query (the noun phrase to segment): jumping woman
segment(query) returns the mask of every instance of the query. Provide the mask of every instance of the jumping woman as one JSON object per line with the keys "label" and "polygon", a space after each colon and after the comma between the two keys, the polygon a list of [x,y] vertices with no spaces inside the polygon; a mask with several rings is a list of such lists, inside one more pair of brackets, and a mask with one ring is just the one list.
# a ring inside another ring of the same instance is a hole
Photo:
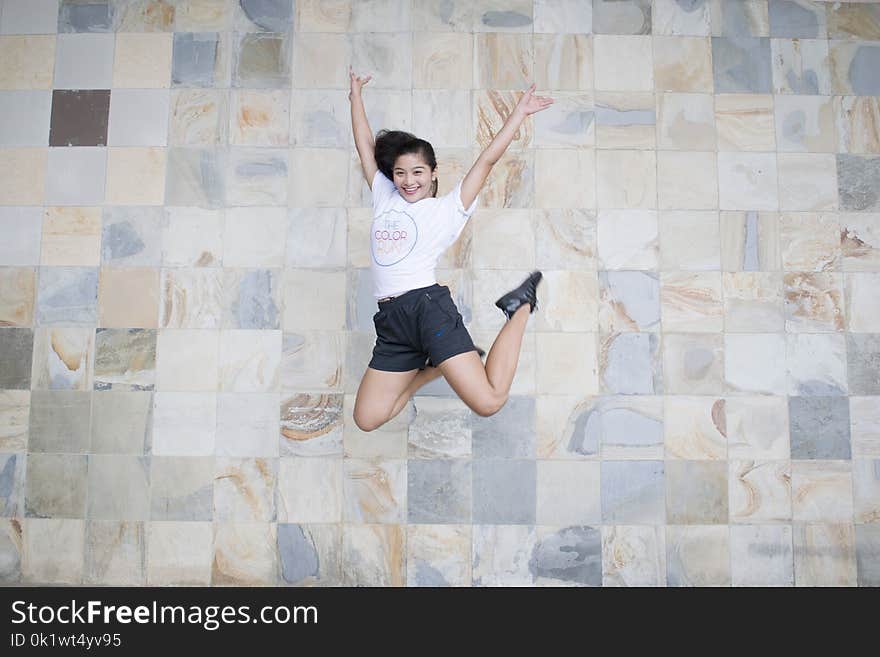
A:
{"label": "jumping woman", "polygon": [[496,304],[508,318],[482,363],[482,351],[475,347],[447,287],[436,283],[435,268],[440,255],[457,239],[477,205],[478,194],[492,168],[504,154],[525,117],[547,108],[554,100],[534,95],[535,85],[526,90],[500,130],[452,192],[437,198],[437,164],[432,144],[406,132],[381,130],[374,141],[364,108],[361,90],[372,76],[359,77],[350,69],[350,95],[353,134],[363,173],[372,193],[371,268],[378,311],[373,318],[377,336],[372,358],[360,384],[354,410],[354,422],[364,431],[373,431],[397,415],[420,387],[442,375],[468,407],[481,416],[494,415],[506,403],[519,359],[522,339],[530,313],[537,308],[536,291],[542,272],[533,272],[520,286],[499,298]]}

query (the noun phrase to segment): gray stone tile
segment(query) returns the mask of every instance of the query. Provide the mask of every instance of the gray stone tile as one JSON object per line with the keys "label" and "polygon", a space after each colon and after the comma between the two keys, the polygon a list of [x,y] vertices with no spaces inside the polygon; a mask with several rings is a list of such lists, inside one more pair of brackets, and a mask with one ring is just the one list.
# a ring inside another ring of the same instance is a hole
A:
{"label": "gray stone tile", "polygon": [[292,29],[293,21],[293,0],[240,0],[238,4],[249,22],[249,28],[270,32],[284,32]]}
{"label": "gray stone tile", "polygon": [[103,212],[103,219],[101,245],[101,263],[122,267],[157,267],[161,265],[162,255],[161,246],[164,215],[161,207],[126,207],[106,207]]}
{"label": "gray stone tile", "polygon": [[46,175],[45,199],[47,205],[66,205],[97,206],[104,202],[107,161],[107,149],[100,147],[68,147],[48,148]]}
{"label": "gray stone tile", "polygon": [[285,34],[269,33],[241,34],[234,59],[233,82],[234,87],[255,88],[284,88],[290,85],[290,40]]}
{"label": "gray stone tile", "polygon": [[593,34],[604,34],[649,35],[652,31],[652,0],[593,0]]}
{"label": "gray stone tile", "polygon": [[768,37],[712,37],[712,55],[715,93],[772,93],[772,76],[770,43]]}
{"label": "gray stone tile", "polygon": [[[664,440],[664,429],[662,403],[661,398],[601,397],[576,419],[569,450],[584,455],[601,453],[607,456],[611,452],[619,453],[624,452],[630,457],[635,454],[653,450],[662,455]],[[579,448],[573,448],[576,437],[582,441]]]}
{"label": "gray stone tile", "polygon": [[288,584],[305,585],[317,584],[331,586],[340,586],[342,579],[340,554],[342,549],[341,528],[333,525],[303,525],[281,523],[277,524],[277,546],[283,582]]}
{"label": "gray stone tile", "polygon": [[767,3],[762,0],[712,0],[712,34],[726,36],[767,36]]}
{"label": "gray stone tile", "polygon": [[90,453],[97,453],[142,455],[150,452],[152,440],[152,416],[153,392],[131,391],[107,391],[93,396],[91,414],[91,432]]}
{"label": "gray stone tile", "polygon": [[0,19],[0,34],[56,34],[58,27],[58,17],[59,11],[58,0],[0,0],[2,15]]}
{"label": "gray stone tile", "polygon": [[422,395],[420,390],[420,396],[413,398],[414,417],[408,428],[407,453],[410,458],[459,458],[471,456],[472,451],[472,412],[458,400],[433,399]]}
{"label": "gray stone tile", "polygon": [[436,524],[471,523],[472,489],[472,469],[471,462],[466,460],[426,459],[412,459],[407,462],[408,489],[407,494],[408,520],[411,523]]}
{"label": "gray stone tile", "polygon": [[473,522],[484,524],[534,524],[536,515],[536,462],[532,460],[488,459],[481,459],[473,461]]}
{"label": "gray stone tile", "polygon": [[736,525],[730,527],[731,577],[733,586],[790,586],[794,585],[793,542],[791,525]]}
{"label": "gray stone tile", "polygon": [[25,502],[25,512],[27,517],[46,518],[85,518],[87,491],[87,457],[83,455],[61,454],[28,454],[27,459],[27,467]]}
{"label": "gray stone tile", "polygon": [[18,517],[9,519],[0,519],[0,583],[7,584],[14,584],[20,581],[21,577],[22,545],[22,522]]}
{"label": "gray stone tile", "polygon": [[815,459],[826,460],[851,458],[849,400],[844,397],[789,397],[789,418],[791,455],[792,459]]}
{"label": "gray stone tile", "polygon": [[50,325],[67,326],[94,326],[97,322],[98,269],[82,267],[40,267],[35,323],[42,326]]}
{"label": "gray stone tile", "polygon": [[846,211],[880,211],[880,157],[876,156],[841,154],[837,154],[837,178],[840,209]]}
{"label": "gray stone tile", "polygon": [[666,512],[664,475],[664,463],[660,461],[603,461],[601,465],[601,483],[602,515],[604,523],[627,524],[664,524]]}
{"label": "gray stone tile", "polygon": [[471,420],[472,425],[472,453],[475,458],[534,458],[536,445],[535,416],[535,401],[534,397],[511,396],[501,410],[493,416],[487,417],[473,416]]}
{"label": "gray stone tile", "polygon": [[0,454],[0,517],[19,517],[23,515],[23,492],[25,455],[21,453],[15,454]]}
{"label": "gray stone tile", "polygon": [[35,147],[48,145],[49,123],[52,94],[48,91],[40,90],[2,90],[0,94],[0,147]]}
{"label": "gray stone tile", "polygon": [[847,71],[848,81],[854,95],[880,95],[880,55],[880,46],[876,43],[864,43],[855,45],[855,51]]}
{"label": "gray stone tile", "polygon": [[224,304],[223,327],[237,329],[281,329],[281,270],[255,269],[238,271],[226,270],[224,274]]}
{"label": "gray stone tile", "polygon": [[230,149],[226,183],[227,205],[232,206],[247,206],[254,205],[271,206],[286,205],[288,192],[288,152],[284,150],[261,148],[247,148],[237,147]]}
{"label": "gray stone tile", "polygon": [[599,273],[599,283],[601,304],[599,321],[601,331],[610,332],[614,330],[635,331],[658,330],[660,322],[660,287],[658,275],[651,272],[629,271],[609,271]]}
{"label": "gray stone tile", "polygon": [[856,549],[858,580],[858,586],[876,587],[880,586],[880,524],[860,524],[855,526],[856,534]]}
{"label": "gray stone tile", "polygon": [[150,498],[150,456],[114,455],[90,455],[89,460],[88,485],[88,508],[87,515],[90,519],[109,520],[145,520],[149,518]]}
{"label": "gray stone tile", "polygon": [[26,328],[0,327],[0,389],[7,389],[28,390],[31,386],[31,374],[33,353],[34,329]]}
{"label": "gray stone tile", "polygon": [[213,517],[214,457],[173,457],[153,456],[151,460],[151,514],[151,520],[210,521]]}
{"label": "gray stone tile", "polygon": [[673,524],[728,524],[728,469],[726,461],[700,461],[668,460],[665,464],[667,522]]}
{"label": "gray stone tile", "polygon": [[166,206],[195,206],[203,208],[214,209],[222,207],[225,200],[224,173],[225,163],[225,152],[213,149],[196,149],[168,148],[166,191]]}
{"label": "gray stone tile", "polygon": [[107,90],[113,88],[113,78],[115,34],[60,34],[56,40],[55,65],[53,84],[54,89],[102,89]]}
{"label": "gray stone tile", "polygon": [[875,523],[880,522],[880,459],[856,459],[852,464],[852,474],[854,513],[854,522],[859,523]]}
{"label": "gray stone tile", "polygon": [[662,392],[662,380],[660,368],[659,337],[654,333],[622,333],[605,339],[600,357],[601,382],[604,392],[612,394],[658,394]]}
{"label": "gray stone tile", "polygon": [[529,562],[529,570],[535,578],[546,578],[568,584],[595,586],[602,586],[602,550],[601,531],[597,528],[586,526],[566,527],[553,533],[540,537],[532,552]]}
{"label": "gray stone tile", "polygon": [[108,0],[61,0],[58,16],[58,33],[81,32],[113,32],[113,7]]}
{"label": "gray stone tile", "polygon": [[847,368],[849,391],[851,395],[880,395],[880,334],[864,334],[852,333],[847,335]]}
{"label": "gray stone tile", "polygon": [[785,0],[769,0],[768,11],[771,37],[808,38],[826,38],[826,31],[825,8],[823,3]]}
{"label": "gray stone tile", "polygon": [[84,585],[141,586],[145,584],[146,544],[144,522],[92,521],[86,523]]}
{"label": "gray stone tile", "polygon": [[34,452],[83,453],[87,451],[89,440],[89,425],[91,398],[91,392],[59,390],[34,390],[31,395],[28,450]]}
{"label": "gray stone tile", "polygon": [[155,388],[157,331],[150,329],[97,329],[95,339],[95,358],[94,389],[101,391],[113,390],[124,391],[151,391]]}
{"label": "gray stone tile", "polygon": [[377,313],[377,305],[373,293],[374,285],[372,275],[369,268],[348,269],[347,277],[346,327],[350,330],[369,332],[374,330],[373,316]]}
{"label": "gray stone tile", "polygon": [[220,37],[218,33],[184,33],[176,32],[174,36],[172,62],[172,85],[186,87],[212,87],[215,83],[215,75],[217,60],[220,55]]}

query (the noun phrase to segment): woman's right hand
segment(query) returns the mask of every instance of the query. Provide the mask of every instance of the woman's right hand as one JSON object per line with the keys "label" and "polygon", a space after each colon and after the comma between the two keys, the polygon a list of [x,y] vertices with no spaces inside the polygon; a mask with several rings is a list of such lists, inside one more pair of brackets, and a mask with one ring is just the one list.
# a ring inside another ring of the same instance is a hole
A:
{"label": "woman's right hand", "polygon": [[362,88],[365,85],[371,80],[372,76],[370,75],[361,77],[356,75],[353,71],[352,66],[349,67],[350,83],[350,87],[349,100],[356,96],[360,96]]}

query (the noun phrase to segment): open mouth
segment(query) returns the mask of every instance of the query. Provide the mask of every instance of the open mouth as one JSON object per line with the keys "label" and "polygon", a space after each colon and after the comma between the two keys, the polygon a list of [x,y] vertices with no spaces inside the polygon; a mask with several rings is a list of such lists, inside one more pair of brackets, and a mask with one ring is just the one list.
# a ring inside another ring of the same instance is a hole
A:
{"label": "open mouth", "polygon": [[402,190],[405,194],[409,195],[413,195],[419,191],[419,186],[417,186],[413,188],[409,188],[403,187]]}

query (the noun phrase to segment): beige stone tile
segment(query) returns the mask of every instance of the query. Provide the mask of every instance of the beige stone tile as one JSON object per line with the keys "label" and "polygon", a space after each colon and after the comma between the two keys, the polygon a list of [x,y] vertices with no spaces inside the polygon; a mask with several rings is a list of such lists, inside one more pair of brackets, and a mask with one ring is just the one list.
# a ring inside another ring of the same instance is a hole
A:
{"label": "beige stone tile", "polygon": [[[324,88],[345,89],[349,88],[348,66],[353,62],[350,40],[343,34],[297,33],[293,43],[293,88]],[[360,75],[374,74],[374,71],[367,70],[366,64],[361,62],[360,67],[356,72]],[[372,91],[368,89],[364,97]]]}
{"label": "beige stone tile", "polygon": [[470,90],[415,90],[412,94],[412,119],[413,133],[432,144],[434,148],[468,148],[474,142],[470,123],[462,123],[462,117],[467,117],[472,110],[471,95]]}
{"label": "beige stone tile", "polygon": [[728,332],[778,332],[784,329],[782,274],[775,272],[727,272],[723,273],[724,329]]}
{"label": "beige stone tile", "polygon": [[224,246],[223,267],[279,268],[284,266],[288,225],[286,208],[252,207],[227,208],[225,215],[225,226],[223,238]]}
{"label": "beige stone tile", "polygon": [[730,553],[729,530],[726,526],[712,525],[666,525],[667,571],[667,585],[672,586],[703,587],[726,587],[730,585]]}
{"label": "beige stone tile", "polygon": [[536,330],[559,331],[595,332],[598,328],[597,323],[599,293],[597,278],[594,272],[572,271],[545,271],[540,292],[541,297],[536,315]]}
{"label": "beige stone tile", "polygon": [[768,212],[738,212],[726,211],[720,213],[721,223],[722,267],[725,271],[778,271],[781,267],[781,261],[779,240],[778,213]]}
{"label": "beige stone tile", "polygon": [[664,454],[667,459],[712,460],[727,460],[727,442],[725,422],[725,403],[723,399],[717,399],[711,396],[690,397],[677,395],[666,397],[664,405]]}
{"label": "beige stone tile", "polygon": [[652,37],[641,35],[594,35],[593,40],[595,71],[595,86],[597,90],[616,91],[652,91],[654,87],[652,45]]}
{"label": "beige stone tile", "polygon": [[27,518],[23,522],[21,571],[23,582],[28,583],[46,585],[81,584],[85,559],[85,520]]}
{"label": "beige stone tile", "polygon": [[456,0],[446,5],[437,5],[436,0],[413,0],[412,15],[413,29],[417,31],[448,32],[448,31],[469,32],[473,31],[473,14],[475,10],[474,3],[460,0]]}
{"label": "beige stone tile", "polygon": [[399,587],[405,584],[406,563],[405,548],[405,527],[401,525],[348,525],[343,528],[342,554],[343,570],[342,582],[344,586],[368,586]]}
{"label": "beige stone tile", "polygon": [[173,40],[170,33],[145,34],[129,33],[120,33],[116,38],[113,77],[113,88],[168,88],[170,84]]}
{"label": "beige stone tile", "polygon": [[278,477],[278,521],[283,522],[338,522],[342,521],[343,483],[343,463],[341,458],[305,457],[280,458]]}
{"label": "beige stone tile", "polygon": [[221,326],[223,297],[222,285],[223,281],[222,270],[215,268],[181,268],[179,269],[164,269],[161,274],[160,311],[159,325],[163,328],[216,329]]}
{"label": "beige stone tile", "polygon": [[507,269],[513,263],[522,268],[533,268],[535,263],[535,245],[530,220],[530,211],[521,209],[509,209],[505,210],[487,210],[480,212],[480,221],[473,223],[473,266],[484,269]]}
{"label": "beige stone tile", "polygon": [[815,152],[832,153],[836,150],[835,127],[832,98],[827,96],[780,95],[774,97],[774,106],[776,127],[777,147],[780,152]]}
{"label": "beige stone tile", "polygon": [[[479,208],[519,208],[532,207],[534,202],[534,159],[532,150],[507,152],[493,167],[479,196]],[[438,163],[438,177],[440,172]]]}
{"label": "beige stone tile", "polygon": [[300,0],[296,5],[296,14],[295,25],[298,32],[348,32],[351,18],[352,0]]}
{"label": "beige stone tile", "polygon": [[838,187],[835,154],[794,153],[779,153],[777,157],[780,210],[792,210],[812,211],[835,210],[838,206]]}
{"label": "beige stone tile", "polygon": [[842,270],[847,271],[880,271],[880,214],[874,213],[840,213],[839,218],[842,258]]}
{"label": "beige stone tile", "polygon": [[[472,287],[473,293],[471,327],[477,331],[485,330],[497,333],[507,321],[505,316],[494,304],[499,297],[506,292],[520,285],[530,272],[527,268],[513,270],[474,269]],[[534,322],[530,321],[526,329],[527,333],[534,330]]]}
{"label": "beige stone tile", "polygon": [[598,459],[600,454],[600,439],[599,432],[588,432],[583,429],[584,418],[589,416],[594,406],[600,398],[566,395],[537,395],[535,402],[536,454],[538,459]]}
{"label": "beige stone tile", "polygon": [[714,96],[707,94],[664,93],[657,95],[658,148],[670,150],[701,151],[714,151],[716,146],[714,108]]}
{"label": "beige stone tile", "polygon": [[[481,149],[485,149],[501,129],[523,94],[519,91],[500,91],[489,89],[474,92],[474,130],[475,140]],[[533,145],[534,135],[534,122],[530,119],[526,119],[515,133],[509,148],[515,150],[526,148]]]}
{"label": "beige stone tile", "polygon": [[662,325],[664,331],[717,332],[723,331],[722,286],[720,272],[662,272],[661,277],[661,290],[660,297],[661,303]]}
{"label": "beige stone tile", "polygon": [[413,85],[415,89],[469,89],[473,86],[474,66],[473,56],[474,42],[472,35],[452,32],[415,32],[413,36],[413,60],[412,65]]}
{"label": "beige stone tile", "polygon": [[191,522],[154,521],[149,523],[147,531],[147,560],[146,569],[147,585],[152,586],[210,586],[213,545],[213,530],[211,522]]}
{"label": "beige stone tile", "polygon": [[37,328],[34,335],[34,356],[31,380],[31,389],[61,389],[91,391],[93,383],[93,364],[95,353],[95,333],[93,329],[69,328]]}
{"label": "beige stone tile", "polygon": [[824,39],[784,38],[770,38],[773,73],[773,86],[775,94],[799,94],[810,93],[830,95],[831,84],[828,51],[828,41]]}
{"label": "beige stone tile", "polygon": [[667,91],[701,93],[711,93],[714,87],[711,54],[711,42],[709,38],[693,36],[666,36],[655,34],[653,40],[654,83],[657,91]]}
{"label": "beige stone tile", "polygon": [[728,488],[730,523],[747,523],[790,522],[792,517],[792,492],[791,488],[792,468],[791,462],[786,460],[730,460],[729,465]]}
{"label": "beige stone tile", "polygon": [[36,288],[36,269],[21,267],[1,267],[0,272],[0,327],[16,326],[21,327],[31,326],[33,322]]}
{"label": "beige stone tile", "polygon": [[54,35],[0,36],[0,89],[52,89],[55,58],[56,39]]}
{"label": "beige stone tile", "polygon": [[11,149],[3,149],[3,156],[0,160],[0,204],[9,205],[42,205],[45,198],[46,167],[47,163],[48,149],[44,148],[16,148]]}
{"label": "beige stone tile", "polygon": [[841,250],[840,235],[840,225],[837,215],[833,213],[788,213],[781,214],[779,220],[781,253],[783,269],[787,271],[825,271],[838,270]]}
{"label": "beige stone tile", "polygon": [[537,462],[536,503],[537,509],[536,520],[537,524],[563,526],[597,524],[601,521],[600,485],[600,462],[540,460]]}
{"label": "beige stone tile", "polygon": [[608,210],[599,212],[597,233],[598,255],[598,269],[603,270],[649,270],[657,268],[659,256],[657,212],[648,210]]}
{"label": "beige stone tile", "polygon": [[833,273],[821,273],[800,272],[785,274],[783,279],[784,293],[784,308],[787,332],[822,332],[843,331],[845,327],[845,319],[843,281],[842,275]]}
{"label": "beige stone tile", "polygon": [[718,152],[718,174],[720,205],[721,210],[778,210],[777,172],[776,153],[744,153]]}
{"label": "beige stone tile", "polygon": [[284,311],[282,325],[285,331],[320,330],[341,330],[345,328],[346,277],[344,272],[294,269],[289,269],[284,272],[285,279],[283,287],[284,301]]}
{"label": "beige stone tile", "polygon": [[797,522],[851,522],[853,517],[853,498],[851,461],[792,461],[792,500],[793,520]]}
{"label": "beige stone tile", "polygon": [[288,202],[291,207],[330,207],[339,206],[342,195],[342,190],[346,189],[349,157],[347,151],[334,149],[296,149],[289,151],[289,179]]}
{"label": "beige stone tile", "polygon": [[706,3],[692,6],[681,5],[673,0],[655,0],[653,11],[653,35],[710,35],[710,5]]}
{"label": "beige stone tile", "polygon": [[666,582],[666,553],[665,528],[661,526],[612,526],[604,525],[602,529],[603,586],[651,587],[664,586]]}
{"label": "beige stone tile", "polygon": [[219,331],[210,330],[175,329],[173,330],[160,330],[157,339],[157,366],[156,371],[157,389],[161,391],[212,392],[217,390],[218,382],[218,363]]}
{"label": "beige stone tile", "polygon": [[281,90],[235,90],[230,93],[230,115],[229,144],[259,146],[286,146],[289,141],[290,117],[290,92]]}
{"label": "beige stone tile", "polygon": [[845,586],[852,587],[857,586],[857,564],[854,526],[849,521],[836,524],[797,524],[793,526],[795,585],[809,587],[829,586],[840,587]]}
{"label": "beige stone tile", "polygon": [[595,95],[595,105],[596,143],[599,148],[633,149],[654,149],[656,145],[656,106],[654,93],[630,92],[619,92],[597,91]]}
{"label": "beige stone tile", "polygon": [[746,334],[728,333],[724,335],[725,379],[728,390],[732,393],[755,393],[781,395],[788,393],[785,365],[785,335],[773,333],[760,333]]}
{"label": "beige stone tile", "polygon": [[97,266],[100,261],[101,223],[101,208],[77,207],[50,207],[45,210],[42,228],[41,253],[40,263],[44,266]]}
{"label": "beige stone tile", "polygon": [[231,392],[272,392],[280,389],[280,371],[282,351],[282,331],[224,330],[220,334],[219,377],[220,390]]}
{"label": "beige stone tile", "polygon": [[880,273],[849,273],[845,275],[845,287],[846,329],[853,332],[874,333],[880,333],[880,303],[878,303],[878,291],[880,291]]}
{"label": "beige stone tile", "polygon": [[880,99],[876,96],[833,96],[835,128],[837,139],[837,151],[843,153],[880,153]]}
{"label": "beige stone tile", "polygon": [[726,431],[728,439],[728,456],[731,460],[735,459],[752,460],[770,459],[783,460],[788,459],[790,454],[788,408],[787,398],[779,396],[745,396],[726,398]]}
{"label": "beige stone tile", "polygon": [[663,211],[659,213],[660,257],[660,267],[664,270],[716,270],[720,269],[721,253],[721,243],[718,213],[713,211],[695,211]]}
{"label": "beige stone tile", "polygon": [[162,205],[164,201],[165,187],[166,149],[162,148],[110,148],[108,156],[106,202],[111,205]]}
{"label": "beige stone tile", "polygon": [[536,264],[538,268],[558,267],[567,270],[596,270],[596,214],[585,210],[575,209],[533,210],[532,222],[535,233],[535,244]]}
{"label": "beige stone tile", "polygon": [[598,367],[596,335],[592,333],[542,333],[536,334],[537,374],[537,390],[539,394],[567,394],[574,389],[584,395],[598,394]]}
{"label": "beige stone tile", "polygon": [[717,395],[722,393],[724,388],[723,367],[724,363],[723,350],[723,338],[720,334],[678,333],[665,333],[662,340],[663,360],[663,379],[664,391],[675,395],[686,394],[698,395],[708,394]]}
{"label": "beige stone tile", "polygon": [[406,518],[407,484],[407,461],[402,459],[398,460],[369,460],[345,459],[343,465],[343,518],[347,524],[394,524],[404,522]]}
{"label": "beige stone tile", "polygon": [[25,452],[27,448],[29,430],[30,390],[5,390],[0,392],[0,449],[4,452]]}
{"label": "beige stone tile", "polygon": [[718,185],[716,153],[710,152],[657,151],[657,176],[658,206],[662,209],[717,209],[719,204],[718,199]]}
{"label": "beige stone tile", "polygon": [[[599,209],[636,208],[648,209],[657,207],[657,176],[656,155],[654,151],[620,150],[609,151],[603,150],[596,150],[597,201]],[[620,171],[626,171],[628,175],[622,177]]]}
{"label": "beige stone tile", "polygon": [[[553,92],[553,103],[546,109],[534,115],[534,144],[539,147],[558,148],[589,148],[595,146],[595,131],[596,125],[593,95],[589,93],[563,92]],[[538,90],[539,95],[546,92]]]}
{"label": "beige stone tile", "polygon": [[535,34],[533,38],[534,46],[534,67],[535,82],[539,88],[554,90],[589,90],[593,88],[593,43],[588,34]]}
{"label": "beige stone tile", "polygon": [[216,267],[221,264],[222,256],[223,215],[219,211],[196,208],[180,208],[166,208],[167,215],[162,237],[162,265],[170,267]]}
{"label": "beige stone tile", "polygon": [[[400,32],[391,33],[367,32],[348,34],[351,45],[352,62],[358,62],[360,66],[374,76],[369,84],[375,89],[387,88],[412,90],[412,45],[410,32]],[[346,86],[348,86],[347,67],[346,68]]]}
{"label": "beige stone tile", "polygon": [[586,150],[558,149],[538,149],[535,153],[535,207],[543,209],[556,208],[596,208],[596,151],[592,149]]}
{"label": "beige stone tile", "polygon": [[406,532],[407,578],[407,586],[471,586],[472,541],[470,525],[409,525]]}
{"label": "beige stone tile", "polygon": [[533,81],[533,47],[531,35],[508,33],[482,33],[474,36],[474,67],[475,75],[474,84],[476,88],[484,89],[523,90]]}
{"label": "beige stone tile", "polygon": [[860,59],[865,62],[868,58],[861,53],[863,48],[870,47],[857,41],[845,41],[829,39],[829,58],[831,70],[832,93],[844,95],[865,95],[859,90],[853,87],[852,80],[855,76],[852,72],[854,68],[858,69]]}
{"label": "beige stone tile", "polygon": [[774,96],[767,94],[717,94],[715,98],[715,115],[718,151],[776,151],[774,107]]}
{"label": "beige stone tile", "polygon": [[228,98],[225,92],[213,89],[173,89],[171,93],[169,128],[169,144],[173,146],[195,146],[199,145],[210,146],[226,143],[228,126]]}
{"label": "beige stone tile", "polygon": [[850,396],[851,435],[852,453],[853,457],[864,458],[880,458],[880,404],[876,404],[876,397],[862,397]]}
{"label": "beige stone tile", "polygon": [[277,525],[273,523],[214,523],[213,560],[211,568],[211,585],[264,586],[277,584],[280,568],[277,547]]}
{"label": "beige stone tile", "polygon": [[99,277],[98,312],[98,322],[101,327],[134,328],[154,328],[158,327],[159,311],[159,271],[152,268],[102,268]]}
{"label": "beige stone tile", "polygon": [[199,32],[223,30],[228,29],[232,15],[230,3],[214,0],[175,0],[174,30],[180,32]]}

